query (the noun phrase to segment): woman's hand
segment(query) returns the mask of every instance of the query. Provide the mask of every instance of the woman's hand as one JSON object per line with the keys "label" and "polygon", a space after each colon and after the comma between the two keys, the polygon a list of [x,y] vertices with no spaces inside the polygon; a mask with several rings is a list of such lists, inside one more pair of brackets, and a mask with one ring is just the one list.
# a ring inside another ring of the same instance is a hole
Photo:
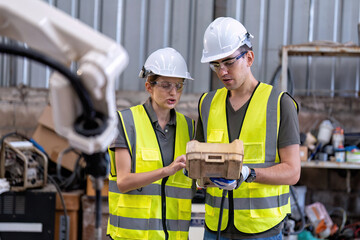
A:
{"label": "woman's hand", "polygon": [[186,164],[186,155],[182,155],[178,157],[169,165],[170,166],[165,167],[166,171],[166,174],[169,176],[174,174],[178,171],[184,168],[185,168]]}

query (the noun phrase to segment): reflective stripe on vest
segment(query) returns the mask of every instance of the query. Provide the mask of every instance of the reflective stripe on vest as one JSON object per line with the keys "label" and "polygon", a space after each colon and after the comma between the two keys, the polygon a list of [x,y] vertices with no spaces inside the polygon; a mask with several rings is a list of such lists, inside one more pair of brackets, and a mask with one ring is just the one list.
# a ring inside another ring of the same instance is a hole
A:
{"label": "reflective stripe on vest", "polygon": [[[244,164],[250,167],[262,168],[274,165],[279,163],[279,157],[277,147],[277,139],[280,121],[280,100],[283,93],[279,93],[271,86],[266,84],[260,83],[255,90],[250,100],[241,128],[239,139],[243,141],[244,145]],[[257,183],[249,183],[243,182],[239,188],[233,191],[234,211],[234,222],[235,226],[239,231],[247,233],[257,233],[265,231],[273,227],[283,220],[287,213],[290,213],[289,186],[285,185],[269,185]],[[204,128],[204,137],[207,142],[229,143],[229,136],[227,123],[226,104],[226,100],[228,91],[225,87],[216,91],[204,94],[200,102],[200,115]],[[217,229],[222,191],[217,188],[208,188],[207,192],[205,208],[206,212],[205,219],[207,225],[211,230],[216,231]],[[226,229],[228,222],[228,201],[225,201],[221,230]]]}
{"label": "reflective stripe on vest", "polygon": [[[192,180],[188,178],[180,171],[173,175],[168,177],[165,186],[165,194],[161,189],[161,179],[139,189],[130,191],[124,194],[119,191],[117,187],[116,180],[115,159],[111,160],[112,175],[109,179],[109,211],[110,215],[107,232],[113,239],[165,239],[165,235],[163,227],[162,210],[162,194],[166,195],[166,225],[169,239],[187,239],[191,216],[191,201],[193,194],[191,187],[192,185]],[[129,109],[119,112],[120,119],[123,125],[125,136],[132,160],[131,171],[135,173],[146,172],[158,169],[163,167],[162,155],[159,146],[157,138],[150,119],[142,105],[138,105]],[[194,131],[194,121],[177,112],[176,114],[176,128],[174,154],[174,158],[186,153],[186,143],[193,137]]]}

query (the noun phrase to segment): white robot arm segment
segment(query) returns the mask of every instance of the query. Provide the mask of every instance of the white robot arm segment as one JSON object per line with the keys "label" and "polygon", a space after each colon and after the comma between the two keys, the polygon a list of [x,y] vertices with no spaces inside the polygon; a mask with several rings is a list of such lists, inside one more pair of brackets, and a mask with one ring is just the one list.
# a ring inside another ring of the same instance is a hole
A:
{"label": "white robot arm segment", "polygon": [[106,118],[106,128],[99,134],[85,136],[74,129],[74,124],[76,120],[83,112],[76,93],[69,82],[61,74],[54,72],[50,79],[51,103],[53,110],[56,131],[69,140],[70,145],[87,154],[105,151],[107,147],[116,136],[117,123],[115,97],[115,80],[128,64],[128,56],[125,50],[116,42],[63,12],[39,0],[0,0],[0,35],[25,43],[30,47],[37,50],[67,66],[73,61],[78,61],[78,73],[81,78],[82,84],[89,94],[95,110]]}

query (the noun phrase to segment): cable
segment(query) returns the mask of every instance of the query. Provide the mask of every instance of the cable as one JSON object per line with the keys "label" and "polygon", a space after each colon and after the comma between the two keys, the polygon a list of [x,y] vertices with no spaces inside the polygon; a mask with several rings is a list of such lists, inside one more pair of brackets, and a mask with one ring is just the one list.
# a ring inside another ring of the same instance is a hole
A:
{"label": "cable", "polygon": [[303,209],[301,209],[296,196],[294,190],[294,186],[290,186],[290,191],[294,199],[294,201],[299,212],[301,217],[301,226],[299,230],[292,232],[290,232],[290,235],[296,235],[300,233],[304,230],[305,226],[305,216],[302,210]]}
{"label": "cable", "polygon": [[301,233],[305,228],[305,215],[300,207],[294,190],[294,186],[290,186],[290,190],[291,194],[292,195],[296,206],[300,215],[301,219],[301,225],[299,230],[292,232],[289,230],[285,228],[283,230],[283,234],[286,235],[297,235]]}
{"label": "cable", "polygon": [[[77,93],[83,108],[82,114],[75,120],[74,126],[74,130],[81,135],[87,137],[98,135],[102,133],[107,127],[107,119],[105,115],[100,112],[95,111],[90,96],[83,85],[79,76],[70,71],[69,69],[57,61],[49,57],[42,53],[30,48],[21,47],[16,45],[12,45],[0,43],[0,53],[11,54],[28,58],[44,64],[56,70],[69,80],[76,93]],[[84,154],[84,158],[87,164],[88,172],[95,177],[102,176],[105,168],[102,160],[104,156],[104,153],[95,153],[90,155]]]}
{"label": "cable", "polygon": [[49,175],[48,174],[48,179],[53,183],[56,189],[59,194],[60,199],[63,207],[64,216],[64,220],[65,228],[64,227],[65,233],[65,239],[67,239],[68,235],[68,221],[67,216],[68,218],[67,211],[64,199],[60,188],[54,179]]}
{"label": "cable", "polygon": [[[271,85],[275,87],[278,83],[278,79],[281,71],[282,69],[282,65],[279,65],[275,71],[269,83]],[[289,68],[287,69],[288,81],[288,85],[289,83],[288,89],[285,90],[289,92],[290,95],[293,95],[294,88],[294,84],[292,78],[292,76]],[[290,85],[290,90],[288,91],[289,87]]]}
{"label": "cable", "polygon": [[[48,174],[48,179],[53,183],[59,195],[63,208],[65,220],[65,235],[67,238],[68,229],[67,216],[67,211],[65,203],[61,190],[59,186],[53,178],[49,175]],[[49,160],[50,160],[49,156],[43,148],[32,139],[30,139],[24,135],[15,131],[16,132],[11,132],[6,134],[1,137],[0,142],[0,147],[1,149],[4,140],[8,137],[13,136],[11,135],[16,135],[33,143],[35,142],[34,146],[44,153]],[[45,176],[43,167],[39,165],[37,168]]]}
{"label": "cable", "polygon": [[36,61],[46,65],[54,69],[60,73],[67,78],[70,82],[75,91],[78,95],[84,109],[83,113],[87,119],[91,119],[91,118],[95,117],[95,111],[91,99],[89,95],[86,91],[80,80],[80,77],[72,72],[66,67],[62,64],[51,58],[33,49],[29,48],[21,47],[16,45],[12,45],[0,43],[0,53],[10,54],[25,57]]}
{"label": "cable", "polygon": [[221,201],[220,208],[219,219],[218,224],[217,235],[216,240],[220,240],[221,231],[221,227],[222,219],[223,211],[224,201],[228,192],[228,190],[223,190]]}

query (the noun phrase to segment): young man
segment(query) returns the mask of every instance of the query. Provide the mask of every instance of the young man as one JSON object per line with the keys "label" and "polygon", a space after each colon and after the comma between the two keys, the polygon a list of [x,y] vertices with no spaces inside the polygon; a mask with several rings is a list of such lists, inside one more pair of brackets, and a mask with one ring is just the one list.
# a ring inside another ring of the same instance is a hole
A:
{"label": "young man", "polygon": [[241,179],[236,180],[218,179],[212,179],[218,187],[207,188],[205,221],[206,225],[204,239],[215,239],[218,228],[220,205],[223,189],[229,190],[225,200],[221,228],[221,239],[282,239],[281,231],[284,218],[291,212],[289,186],[298,183],[301,168],[299,150],[300,144],[296,102],[289,94],[277,91],[274,87],[260,82],[254,78],[251,69],[254,59],[250,38],[252,37],[241,23],[230,17],[221,17],[214,20],[207,28],[204,35],[204,47],[201,62],[209,62],[211,67],[225,87],[202,95],[199,101],[199,117],[196,134],[196,140],[206,142],[229,143],[238,138],[244,142],[244,159]]}

